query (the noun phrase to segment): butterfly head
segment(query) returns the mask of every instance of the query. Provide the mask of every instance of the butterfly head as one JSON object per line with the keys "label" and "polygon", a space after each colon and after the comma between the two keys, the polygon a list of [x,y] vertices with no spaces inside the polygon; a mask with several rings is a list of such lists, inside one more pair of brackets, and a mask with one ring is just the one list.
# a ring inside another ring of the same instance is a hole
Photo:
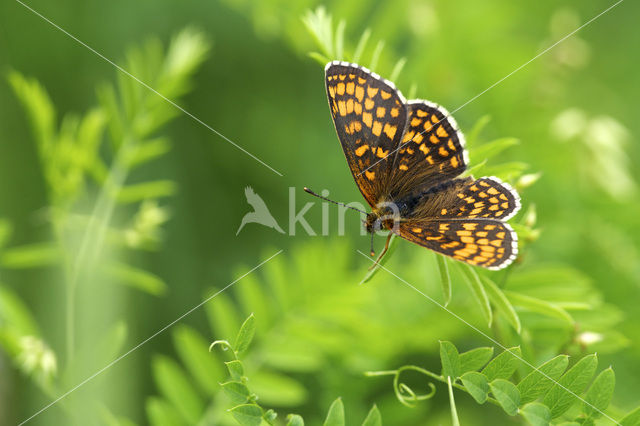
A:
{"label": "butterfly head", "polygon": [[376,211],[368,214],[364,223],[365,228],[368,233],[374,233],[382,229],[383,226],[382,221]]}
{"label": "butterfly head", "polygon": [[400,212],[397,205],[391,202],[383,202],[374,207],[372,212],[368,214],[364,223],[365,229],[370,233],[374,233],[383,229],[392,230],[396,227],[400,219]]}

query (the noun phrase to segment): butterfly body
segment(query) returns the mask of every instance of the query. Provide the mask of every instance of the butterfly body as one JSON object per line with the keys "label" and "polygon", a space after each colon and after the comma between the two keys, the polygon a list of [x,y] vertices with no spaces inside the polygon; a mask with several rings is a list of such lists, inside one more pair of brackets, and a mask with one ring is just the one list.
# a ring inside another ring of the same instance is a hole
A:
{"label": "butterfly body", "polygon": [[510,186],[493,177],[473,178],[459,176],[466,170],[468,158],[464,145],[464,138],[455,121],[445,109],[436,104],[422,100],[407,101],[392,83],[356,64],[333,61],[325,67],[327,93],[332,116],[346,159],[359,189],[372,209],[365,221],[365,229],[372,234],[384,228],[412,242],[470,264],[499,270],[513,261],[517,252],[517,236],[505,221],[516,213],[520,206],[518,195]]}

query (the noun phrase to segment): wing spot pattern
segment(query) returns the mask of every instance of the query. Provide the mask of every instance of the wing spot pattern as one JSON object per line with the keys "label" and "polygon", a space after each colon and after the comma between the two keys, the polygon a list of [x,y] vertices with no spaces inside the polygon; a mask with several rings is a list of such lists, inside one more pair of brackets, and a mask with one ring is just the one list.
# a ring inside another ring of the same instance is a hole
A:
{"label": "wing spot pattern", "polygon": [[372,114],[366,112],[362,114],[363,119],[363,123],[368,127],[371,128],[372,124]]}
{"label": "wing spot pattern", "polygon": [[355,154],[359,157],[360,157],[369,149],[369,145],[362,145],[355,150]]}
{"label": "wing spot pattern", "polygon": [[[355,83],[352,81],[350,81],[346,86],[346,93],[353,96],[355,88]],[[351,79],[354,77],[350,77]]]}
{"label": "wing spot pattern", "polygon": [[378,121],[374,121],[372,128],[372,133],[376,136],[380,136],[382,131],[382,123]]}
{"label": "wing spot pattern", "polygon": [[388,138],[393,140],[397,130],[397,126],[393,125],[389,125],[388,123],[385,123],[384,129],[384,133],[386,134]]}
{"label": "wing spot pattern", "polygon": [[345,101],[341,100],[339,101],[338,102],[338,106],[339,112],[341,116],[345,116],[346,114],[346,106]]}

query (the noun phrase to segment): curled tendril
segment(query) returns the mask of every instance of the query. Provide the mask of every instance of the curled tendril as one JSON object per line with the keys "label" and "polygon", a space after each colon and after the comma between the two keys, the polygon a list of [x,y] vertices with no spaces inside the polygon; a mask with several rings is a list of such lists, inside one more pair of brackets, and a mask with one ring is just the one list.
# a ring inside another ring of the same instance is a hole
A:
{"label": "curled tendril", "polygon": [[213,347],[220,346],[224,352],[225,351],[226,351],[233,348],[229,342],[225,340],[217,340],[212,343],[209,347],[209,352],[210,352],[215,348]]}
{"label": "curled tendril", "polygon": [[393,382],[394,392],[398,400],[404,405],[412,408],[416,402],[427,400],[433,397],[436,392],[436,386],[431,382],[427,382],[430,389],[429,393],[422,394],[418,394],[405,383],[400,382],[400,376],[405,371],[415,371],[429,377],[431,376],[425,373],[425,370],[415,366],[404,366],[395,371],[395,373]]}

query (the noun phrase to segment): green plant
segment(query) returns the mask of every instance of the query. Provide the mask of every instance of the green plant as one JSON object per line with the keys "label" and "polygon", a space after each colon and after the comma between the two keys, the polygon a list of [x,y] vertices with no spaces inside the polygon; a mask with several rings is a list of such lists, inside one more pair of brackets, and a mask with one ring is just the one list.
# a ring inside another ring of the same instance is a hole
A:
{"label": "green plant", "polygon": [[[245,375],[244,366],[239,357],[247,350],[255,333],[255,318],[252,313],[243,323],[233,344],[225,340],[219,340],[211,343],[210,350],[218,346],[225,351],[229,351],[232,355],[232,360],[225,362],[229,375],[229,380],[220,385],[233,405],[229,410],[238,423],[244,426],[258,426],[264,423],[271,425],[276,424],[277,414],[274,410],[261,407],[258,402],[258,396],[249,390],[249,379]],[[328,426],[344,426],[345,422],[344,405],[339,397],[331,404],[323,425]],[[363,422],[363,426],[382,425],[380,413],[374,404]],[[298,414],[288,414],[286,421],[286,426],[304,426],[304,419]]]}
{"label": "green plant", "polygon": [[[521,415],[530,425],[547,425],[565,421],[574,424],[594,424],[597,419],[604,418],[617,423],[607,412],[615,386],[615,375],[611,367],[602,371],[594,378],[598,362],[597,355],[591,354],[579,359],[569,369],[569,356],[557,355],[534,369],[529,368],[523,369],[522,353],[519,347],[508,348],[492,359],[493,347],[480,347],[461,353],[451,342],[443,341],[440,344],[441,374],[413,365],[407,365],[391,371],[378,371],[365,373],[370,377],[393,376],[393,385],[396,396],[401,403],[410,407],[435,395],[435,385],[428,383],[431,390],[428,394],[419,395],[410,387],[401,381],[401,376],[411,371],[448,385],[454,425],[458,423],[453,393],[453,388],[465,392],[479,404],[487,402],[500,406],[508,416]],[[625,425],[637,424],[639,408],[624,416],[619,423]],[[521,375],[521,380],[514,379],[514,375]]]}
{"label": "green plant", "polygon": [[[126,340],[127,326],[116,315],[116,301],[124,286],[155,296],[165,293],[166,285],[161,278],[128,260],[133,252],[154,250],[160,243],[163,224],[168,220],[169,212],[160,200],[173,194],[176,186],[171,180],[146,176],[145,166],[169,152],[170,144],[162,129],[179,111],[126,74],[118,74],[118,85],[102,84],[98,89],[99,104],[84,114],[65,113],[59,124],[55,106],[44,88],[35,80],[13,71],[8,76],[11,87],[25,109],[36,144],[49,204],[45,216],[51,228],[51,238],[43,242],[6,247],[11,227],[2,221],[0,264],[4,269],[45,269],[51,278],[47,284],[54,286],[60,283],[65,295],[65,353],[62,358],[44,342],[48,340],[38,329],[35,317],[6,286],[0,288],[0,342],[11,357],[26,373],[34,374],[35,382],[48,397],[53,399],[117,356]],[[191,78],[207,55],[209,46],[201,32],[187,29],[175,35],[166,52],[159,40],[152,40],[140,47],[128,50],[125,68],[165,96],[177,100],[189,91]],[[61,402],[70,418],[81,418],[87,399],[73,397]],[[96,329],[103,333],[98,342]]]}
{"label": "green plant", "polygon": [[[602,297],[587,277],[567,265],[538,263],[529,258],[529,248],[539,237],[535,205],[528,205],[514,225],[520,237],[520,258],[516,265],[498,274],[492,274],[437,256],[425,256],[424,251],[411,250],[394,239],[390,250],[397,253],[383,259],[380,265],[397,272],[410,282],[428,286],[424,294],[430,294],[440,285],[444,303],[431,304],[420,298],[413,300],[395,296],[399,282],[383,279],[384,269],[379,267],[364,275],[362,266],[354,270],[349,264],[354,252],[344,243],[310,243],[296,247],[290,254],[267,265],[261,279],[257,274],[207,306],[212,336],[230,336],[237,330],[257,329],[256,341],[243,355],[241,363],[238,357],[245,349],[244,339],[239,337],[234,344],[217,342],[234,356],[226,365],[232,378],[221,386],[231,397],[236,417],[243,421],[273,421],[273,413],[262,406],[285,408],[312,404],[316,422],[322,418],[323,409],[335,396],[303,385],[312,377],[318,377],[331,364],[330,384],[348,391],[357,401],[349,401],[355,412],[364,415],[366,403],[373,391],[352,376],[368,369],[366,354],[377,353],[376,363],[387,364],[413,353],[429,353],[434,350],[429,343],[443,334],[460,338],[479,338],[464,322],[452,324],[450,314],[442,306],[454,312],[465,312],[464,319],[505,347],[520,345],[522,358],[536,365],[561,353],[569,353],[581,357],[588,351],[615,352],[627,343],[614,326],[621,320],[616,310],[602,302]],[[192,413],[168,390],[166,368],[158,368],[160,361],[154,362],[154,375],[162,396],[149,399],[147,412],[152,424],[162,424],[162,413],[169,412],[183,420],[227,424],[229,418],[221,407],[220,393],[203,384],[195,353],[188,355],[178,335],[189,335],[200,343],[189,351],[202,350],[206,337],[184,325],[173,337],[183,366],[172,362],[174,374],[200,403],[189,404],[198,410]],[[467,173],[494,175],[512,182],[521,193],[537,181],[541,174],[525,174],[528,165],[519,162],[495,163],[494,159],[519,142],[511,137],[482,141],[481,134],[489,119],[483,116],[467,133],[467,144],[473,166]],[[332,57],[354,61],[364,54],[369,36],[365,34],[352,51],[344,40],[345,23],[333,28],[331,18],[322,8],[305,16],[305,23],[319,44],[320,51],[310,55],[323,64]],[[420,395],[398,382],[394,388],[405,404],[431,398],[435,388],[427,395]],[[497,381],[491,401],[506,406],[511,386]],[[394,407],[390,418],[414,419],[411,414]],[[261,321],[256,325],[252,316],[242,328],[239,319],[253,311]],[[453,389],[461,386],[457,377],[452,377],[450,393],[454,413]],[[447,330],[432,330],[430,324],[446,324]],[[371,54],[374,64],[380,56],[379,46]],[[222,380],[219,367],[209,376]],[[370,282],[367,286],[354,287],[355,282]],[[458,292],[459,284],[464,284],[469,291]],[[414,366],[383,373],[396,374]],[[437,376],[447,384],[447,377]],[[471,302],[476,308],[468,311]],[[233,369],[242,365],[242,372]]]}

